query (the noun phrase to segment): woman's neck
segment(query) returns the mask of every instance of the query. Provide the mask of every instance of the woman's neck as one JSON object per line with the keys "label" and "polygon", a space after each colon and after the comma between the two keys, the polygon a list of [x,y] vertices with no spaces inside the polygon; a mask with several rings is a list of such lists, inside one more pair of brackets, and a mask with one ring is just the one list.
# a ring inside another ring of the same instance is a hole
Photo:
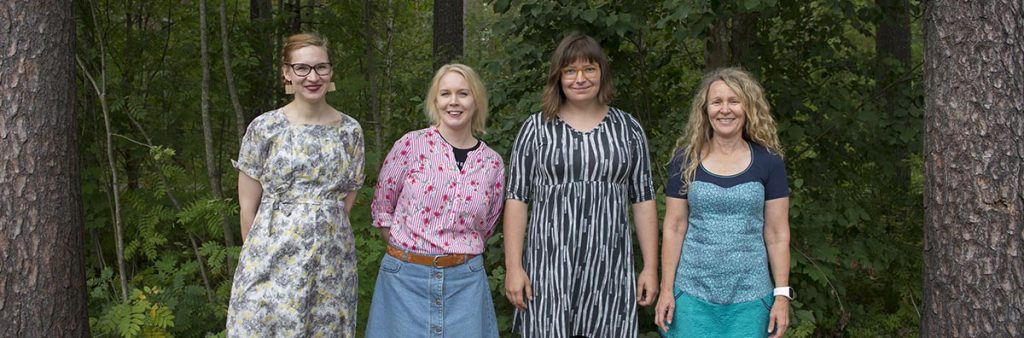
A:
{"label": "woman's neck", "polygon": [[289,116],[293,123],[310,124],[322,124],[327,123],[334,119],[334,109],[327,104],[325,100],[321,100],[310,102],[299,99],[295,99],[284,107],[285,113]]}
{"label": "woman's neck", "polygon": [[467,149],[473,147],[477,142],[470,129],[471,128],[463,128],[456,130],[447,127],[442,124],[436,127],[443,138],[453,147],[461,149]]}
{"label": "woman's neck", "polygon": [[599,102],[598,100],[594,99],[580,102],[566,101],[560,109],[559,114],[565,117],[572,117],[586,115],[603,115],[608,110],[608,106]]}
{"label": "woman's neck", "polygon": [[727,155],[731,155],[739,151],[745,151],[747,147],[747,144],[740,134],[736,134],[738,135],[727,137],[713,136],[711,139],[711,151],[717,153]]}

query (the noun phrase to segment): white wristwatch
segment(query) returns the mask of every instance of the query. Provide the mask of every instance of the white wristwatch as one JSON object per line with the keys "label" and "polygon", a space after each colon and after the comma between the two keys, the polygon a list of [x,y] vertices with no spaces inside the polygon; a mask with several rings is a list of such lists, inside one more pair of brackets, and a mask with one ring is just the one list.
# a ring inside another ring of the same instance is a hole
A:
{"label": "white wristwatch", "polygon": [[787,287],[780,287],[774,288],[773,292],[773,296],[783,296],[792,301],[795,297],[795,292],[793,288],[791,287],[785,286]]}

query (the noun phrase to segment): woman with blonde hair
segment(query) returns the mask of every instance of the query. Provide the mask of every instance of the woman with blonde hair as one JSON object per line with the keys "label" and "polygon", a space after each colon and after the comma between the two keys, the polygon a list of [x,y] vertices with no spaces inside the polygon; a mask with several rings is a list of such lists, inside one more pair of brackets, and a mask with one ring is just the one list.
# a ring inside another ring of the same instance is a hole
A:
{"label": "woman with blonde hair", "polygon": [[723,68],[705,74],[693,100],[686,132],[677,142],[676,151],[669,165],[669,177],[666,186],[666,212],[663,227],[661,298],[657,301],[655,322],[667,337],[782,337],[788,325],[788,304],[795,294],[789,285],[790,233],[788,218],[789,194],[785,169],[775,124],[762,88],[750,74],[738,68]]}
{"label": "woman with blonde hair", "polygon": [[351,337],[355,335],[357,292],[357,276],[355,243],[348,216],[363,180],[363,135],[359,122],[327,105],[325,94],[334,90],[328,44],[320,35],[304,33],[291,36],[285,41],[280,69],[286,93],[293,95],[293,100],[281,108],[262,114],[251,122],[241,144],[238,159],[232,163],[239,170],[238,189],[242,235],[244,242],[232,286],[226,329],[228,337],[312,337]]}
{"label": "woman with blonde hair", "polygon": [[381,230],[388,245],[379,270],[368,322],[367,337],[498,337],[497,323],[482,255],[502,209],[504,170],[502,158],[478,137],[483,134],[488,113],[487,94],[479,77],[473,69],[460,63],[442,66],[436,73],[425,98],[426,113],[431,123],[429,127],[407,133],[395,143],[383,163],[372,205],[373,225]]}

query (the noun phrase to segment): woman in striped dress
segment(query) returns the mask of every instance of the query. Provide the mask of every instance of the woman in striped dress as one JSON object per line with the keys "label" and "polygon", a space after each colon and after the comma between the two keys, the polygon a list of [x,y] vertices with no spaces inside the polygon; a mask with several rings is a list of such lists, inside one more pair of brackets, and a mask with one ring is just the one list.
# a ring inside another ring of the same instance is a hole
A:
{"label": "woman in striped dress", "polygon": [[[646,137],[638,121],[626,112],[608,106],[614,92],[608,61],[599,44],[589,36],[573,32],[562,40],[552,56],[543,98],[543,111],[532,115],[523,123],[512,149],[504,223],[506,266],[506,297],[517,307],[515,326],[524,337],[634,337],[637,333],[637,304],[648,306],[657,298],[657,217]],[[643,269],[635,281],[631,227],[628,216],[631,207],[644,262]]]}
{"label": "woman in striped dress", "polygon": [[488,111],[486,91],[477,74],[467,65],[454,64],[441,67],[434,77],[426,98],[427,114],[432,123],[430,127],[408,133],[396,142],[383,163],[371,209],[375,227],[380,228],[389,245],[378,274],[368,322],[366,337],[498,337],[496,318],[482,256],[487,238],[491,235],[503,204],[504,165],[501,157],[476,136],[484,131]]}

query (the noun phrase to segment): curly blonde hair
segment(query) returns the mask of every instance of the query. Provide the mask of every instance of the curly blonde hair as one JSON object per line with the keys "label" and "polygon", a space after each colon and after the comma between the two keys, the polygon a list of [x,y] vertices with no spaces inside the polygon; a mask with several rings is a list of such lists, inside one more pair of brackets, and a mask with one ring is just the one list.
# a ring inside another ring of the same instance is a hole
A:
{"label": "curly blonde hair", "polygon": [[713,135],[713,130],[707,112],[707,96],[712,84],[718,81],[723,81],[740,99],[745,115],[745,120],[742,132],[743,139],[756,143],[781,156],[783,152],[778,138],[776,123],[770,112],[770,106],[765,97],[763,88],[750,73],[740,68],[731,67],[712,70],[703,76],[701,83],[692,100],[689,118],[685,132],[676,142],[676,150],[684,150],[689,160],[685,165],[682,174],[686,191],[694,179],[696,170],[700,162],[701,155],[708,147]]}

